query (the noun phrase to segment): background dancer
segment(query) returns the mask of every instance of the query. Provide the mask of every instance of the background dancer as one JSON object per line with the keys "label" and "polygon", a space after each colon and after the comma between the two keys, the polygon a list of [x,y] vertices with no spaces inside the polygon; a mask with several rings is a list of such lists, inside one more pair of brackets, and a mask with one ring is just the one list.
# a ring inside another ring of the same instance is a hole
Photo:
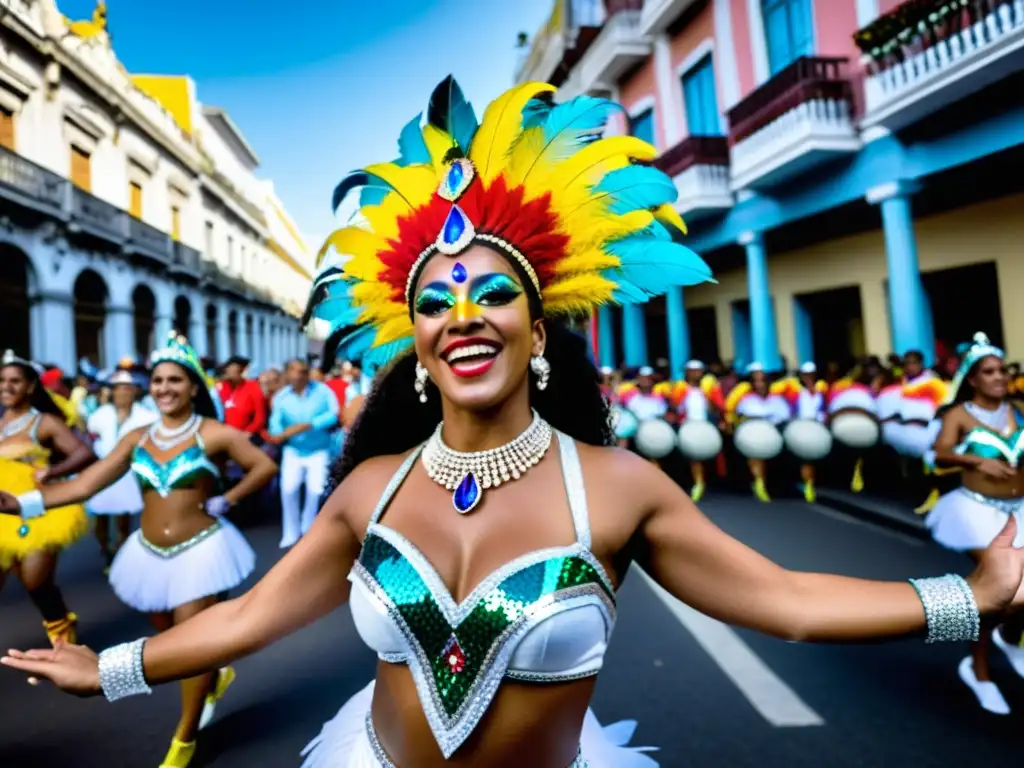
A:
{"label": "background dancer", "polygon": [[745,458],[752,478],[752,491],[755,497],[766,503],[772,501],[767,489],[767,460],[778,455],[783,444],[777,426],[789,419],[789,407],[782,395],[771,393],[770,382],[762,364],[755,362],[747,366],[747,378],[730,391],[725,402],[727,423],[731,431],[738,436],[739,429],[748,423],[757,422],[756,433],[746,427],[749,439],[740,438],[736,442],[737,448]]}
{"label": "background dancer", "polygon": [[288,385],[274,397],[268,431],[269,439],[282,447],[280,486],[282,511],[282,531],[281,548],[291,547],[310,529],[326,486],[332,442],[332,429],[338,425],[339,405],[331,389],[324,383],[310,380],[308,363],[298,358],[288,362],[286,370]]}
{"label": "background dancer", "polygon": [[[724,398],[716,378],[707,373],[703,361],[693,359],[686,363],[684,381],[674,384],[670,399],[683,425],[682,430],[688,424],[710,424],[720,431],[716,442],[714,434],[704,428],[708,437],[700,436],[700,454],[705,452],[708,444],[721,446],[721,433],[724,429]],[[688,456],[693,482],[690,495],[694,502],[699,502],[706,489],[705,462]],[[721,449],[715,455],[715,460],[719,465],[719,476],[725,475]],[[686,445],[693,452],[698,446],[680,436],[680,446]]]}
{"label": "background dancer", "polygon": [[[138,403],[140,391],[139,382],[130,371],[122,369],[113,373],[105,383],[111,390],[112,402],[98,407],[88,418],[87,427],[93,438],[93,448],[99,458],[106,458],[129,432],[151,425],[159,415]],[[95,535],[99,543],[107,572],[116,553],[124,544],[131,532],[131,516],[141,513],[143,506],[142,492],[134,476],[129,473],[92,497],[86,504],[87,511],[94,516]],[[110,541],[110,519],[115,521],[119,539],[112,547]]]}
{"label": "background dancer", "polygon": [[[18,495],[81,471],[96,459],[92,450],[75,436],[65,422],[66,413],[56,405],[40,381],[41,367],[7,350],[0,361],[0,404],[5,409],[0,421],[0,491]],[[8,573],[13,572],[21,581],[43,618],[44,626],[51,643],[61,640],[76,642],[77,615],[69,611],[55,580],[59,553],[89,530],[85,509],[79,504],[69,504],[51,510],[39,518],[23,522],[13,517],[0,515],[0,589]],[[52,463],[55,454],[63,458]]]}
{"label": "background dancer", "polygon": [[[115,594],[130,607],[149,614],[156,630],[165,631],[213,606],[250,574],[256,557],[242,535],[223,515],[239,500],[259,489],[277,471],[272,461],[250,442],[247,434],[218,423],[200,362],[185,340],[172,334],[168,346],[153,353],[150,392],[161,413],[154,425],[129,432],[108,455],[73,480],[18,496],[23,513],[80,501],[110,487],[130,471],[136,475],[145,495],[140,530],[135,532],[117,554],[111,567],[110,582]],[[206,673],[182,679],[182,713],[162,768],[185,768],[194,754],[198,729],[212,717],[214,704],[234,678],[234,671],[226,667],[217,675]],[[214,459],[227,456],[247,470],[240,483],[218,496],[219,474]]]}
{"label": "background dancer", "polygon": [[[1021,403],[1008,398],[1008,376],[1002,350],[992,345],[984,334],[979,333],[965,355],[951,387],[951,400],[940,410],[941,432],[934,447],[936,464],[963,468],[962,486],[942,497],[925,520],[935,540],[947,548],[966,552],[977,561],[985,548],[1000,534],[1011,516],[1017,521],[1015,546],[1024,546],[1024,476],[1019,465],[1024,448],[1024,410]],[[1005,652],[1018,675],[1024,677],[1024,650],[1021,646],[1024,618],[1017,614],[999,628],[984,628],[971,653],[961,661],[958,670],[960,677],[975,695],[983,708],[995,714],[1009,714],[1010,707],[989,674],[989,651],[992,640]]]}
{"label": "background dancer", "polygon": [[[828,389],[824,381],[818,379],[817,368],[813,362],[804,362],[799,369],[793,403],[793,415],[796,420],[823,425],[825,418],[825,394]],[[810,503],[816,502],[816,478],[814,461],[801,460],[800,471],[802,492],[806,501]],[[827,430],[822,426],[821,433],[827,435]]]}

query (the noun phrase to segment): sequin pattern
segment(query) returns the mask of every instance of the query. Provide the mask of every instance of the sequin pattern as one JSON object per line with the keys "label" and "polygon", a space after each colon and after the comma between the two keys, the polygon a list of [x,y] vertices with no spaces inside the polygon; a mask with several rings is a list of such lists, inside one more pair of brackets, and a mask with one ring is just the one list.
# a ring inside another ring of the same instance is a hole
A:
{"label": "sequin pattern", "polygon": [[219,478],[219,472],[206,455],[202,447],[195,444],[171,458],[165,463],[160,463],[142,446],[137,446],[134,451],[132,463],[132,470],[138,478],[143,489],[152,488],[162,497],[166,498],[172,490],[194,484],[203,473],[211,474],[214,478]]}

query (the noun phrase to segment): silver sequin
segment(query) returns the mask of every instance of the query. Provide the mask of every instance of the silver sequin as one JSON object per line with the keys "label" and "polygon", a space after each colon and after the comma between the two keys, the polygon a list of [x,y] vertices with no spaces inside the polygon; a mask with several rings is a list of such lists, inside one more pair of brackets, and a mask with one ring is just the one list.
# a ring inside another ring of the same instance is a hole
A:
{"label": "silver sequin", "polygon": [[221,530],[222,523],[218,520],[185,541],[168,547],[159,546],[147,540],[140,532],[139,541],[150,552],[164,559],[170,559],[195,546]]}
{"label": "silver sequin", "polygon": [[945,576],[910,580],[923,605],[928,629],[926,643],[977,641],[980,633],[980,614],[971,588],[961,576],[954,574],[949,574]]}
{"label": "silver sequin", "polygon": [[146,681],[143,668],[143,649],[147,638],[141,638],[135,641],[111,647],[100,653],[98,664],[100,683],[104,695],[108,701],[113,702],[126,697],[142,694],[151,694],[152,690]]}

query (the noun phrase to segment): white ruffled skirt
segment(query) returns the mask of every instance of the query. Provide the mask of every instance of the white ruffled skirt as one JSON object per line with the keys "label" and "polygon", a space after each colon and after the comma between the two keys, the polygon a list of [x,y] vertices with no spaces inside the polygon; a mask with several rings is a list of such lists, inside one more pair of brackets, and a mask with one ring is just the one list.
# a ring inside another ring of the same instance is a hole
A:
{"label": "white ruffled skirt", "polygon": [[[348,700],[335,717],[324,725],[322,731],[303,751],[304,761],[301,768],[395,768],[376,742],[368,721],[375,682],[371,683]],[[581,756],[566,768],[658,768],[658,762],[643,753],[654,748],[626,746],[636,727],[635,721],[621,721],[606,727],[601,726],[592,711],[587,710],[580,743]]]}
{"label": "white ruffled skirt", "polygon": [[165,612],[198,599],[222,593],[236,587],[250,575],[255,565],[255,554],[245,538],[228,520],[222,518],[188,541],[170,548],[157,547],[146,540],[140,530],[133,533],[117,554],[111,566],[109,580],[114,592],[121,601],[140,612]]}
{"label": "white ruffled skirt", "polygon": [[925,522],[936,542],[949,549],[960,551],[983,549],[989,545],[1001,531],[1011,514],[1016,517],[1017,531],[1014,542],[1015,547],[1024,547],[1024,499],[992,499],[962,487],[942,496],[928,515]]}
{"label": "white ruffled skirt", "polygon": [[142,511],[143,503],[141,491],[134,474],[129,472],[110,486],[96,494],[86,502],[86,508],[90,515],[105,515],[138,514]]}

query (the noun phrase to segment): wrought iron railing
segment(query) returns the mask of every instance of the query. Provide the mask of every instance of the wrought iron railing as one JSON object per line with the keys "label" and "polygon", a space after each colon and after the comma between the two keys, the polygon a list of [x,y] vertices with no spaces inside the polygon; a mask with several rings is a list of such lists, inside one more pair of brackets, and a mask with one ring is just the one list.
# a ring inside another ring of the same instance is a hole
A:
{"label": "wrought iron railing", "polygon": [[728,139],[723,136],[701,136],[691,135],[660,155],[653,164],[672,178],[693,167],[700,165],[714,165],[727,166],[729,162],[729,148]]}
{"label": "wrought iron railing", "polygon": [[15,193],[26,202],[46,208],[61,209],[65,207],[68,182],[63,178],[49,171],[6,148],[0,147],[0,195],[4,188]]}
{"label": "wrought iron railing", "polygon": [[118,243],[124,242],[127,235],[126,213],[117,207],[77,187],[73,187],[71,198],[71,221],[78,228],[87,231],[96,236],[105,238]]}
{"label": "wrought iron railing", "polygon": [[852,108],[852,88],[849,80],[843,73],[848,60],[844,58],[804,56],[799,58],[737,104],[727,113],[730,126],[729,142],[734,145],[766,126],[787,112],[802,104],[816,100],[846,102]]}

